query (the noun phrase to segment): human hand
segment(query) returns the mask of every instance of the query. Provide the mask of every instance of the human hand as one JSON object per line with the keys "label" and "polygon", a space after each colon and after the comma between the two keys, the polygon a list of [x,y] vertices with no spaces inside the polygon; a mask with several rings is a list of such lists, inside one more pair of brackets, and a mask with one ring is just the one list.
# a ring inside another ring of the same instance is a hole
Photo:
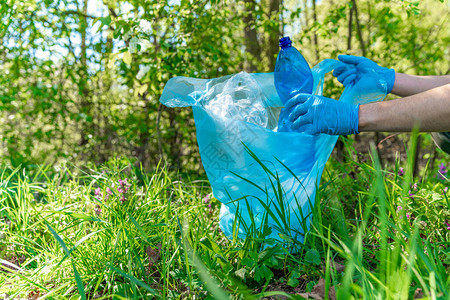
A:
{"label": "human hand", "polygon": [[395,78],[395,70],[382,67],[377,64],[371,60],[365,57],[354,56],[348,55],[339,55],[338,59],[345,64],[336,68],[333,73],[333,76],[337,77],[338,81],[342,83],[346,87],[350,84],[354,84],[355,80],[373,80],[373,84],[379,84],[372,78],[374,77],[363,76],[372,72],[377,73],[386,83],[387,87],[386,92],[389,93],[391,92],[394,84]]}
{"label": "human hand", "polygon": [[290,111],[289,117],[289,121],[292,122],[291,129],[298,132],[303,132],[309,134],[314,134],[325,133],[331,135],[346,135],[355,133],[359,133],[358,129],[359,113],[359,105],[354,105],[337,101],[332,99],[321,96],[306,94],[298,94],[286,103],[285,109]]}

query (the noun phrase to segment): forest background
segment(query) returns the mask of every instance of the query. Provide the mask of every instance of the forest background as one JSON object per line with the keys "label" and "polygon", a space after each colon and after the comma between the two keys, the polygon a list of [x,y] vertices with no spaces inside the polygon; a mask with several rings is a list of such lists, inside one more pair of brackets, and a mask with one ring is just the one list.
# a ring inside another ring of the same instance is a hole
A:
{"label": "forest background", "polygon": [[[175,76],[214,78],[243,71],[252,72],[272,72],[275,64],[279,37],[289,35],[311,66],[326,58],[337,58],[338,54],[362,55],[399,72],[421,75],[440,75],[449,73],[448,3],[439,0],[410,1],[272,0],[198,1],[174,0],[136,1],[114,0],[26,0],[2,0],[0,11],[0,155],[3,164],[30,166],[37,164],[57,165],[67,161],[77,165],[100,164],[115,156],[131,157],[136,165],[142,164],[146,169],[153,169],[162,158],[171,169],[202,172],[191,108],[170,109],[161,105],[158,100],[168,79]],[[384,148],[381,158],[392,159],[397,151],[403,152],[409,135],[369,134],[356,137],[362,153],[368,148],[367,140],[374,140],[379,150]],[[425,134],[417,152],[417,159],[434,159],[436,153],[429,137]],[[325,95],[338,99],[343,87],[330,76],[326,82]],[[335,155],[340,156],[339,143]]]}

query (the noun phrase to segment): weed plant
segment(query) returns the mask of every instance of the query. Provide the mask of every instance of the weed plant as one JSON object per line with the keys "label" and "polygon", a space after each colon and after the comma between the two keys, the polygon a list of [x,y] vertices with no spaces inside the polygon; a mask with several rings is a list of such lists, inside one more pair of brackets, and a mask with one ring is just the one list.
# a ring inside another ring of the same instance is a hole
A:
{"label": "weed plant", "polygon": [[[230,241],[221,232],[218,226],[219,202],[213,197],[207,180],[196,180],[167,171],[163,166],[148,174],[123,159],[114,160],[96,169],[84,171],[68,166],[57,170],[47,167],[38,167],[34,172],[4,167],[0,173],[0,297],[43,299],[246,299],[283,296],[292,299],[301,299],[315,293],[322,277],[322,298],[355,299],[450,299],[450,218],[447,170],[450,161],[441,159],[438,170],[423,168],[420,178],[412,178],[413,153],[408,153],[408,161],[397,161],[395,166],[382,168],[375,153],[365,162],[357,160],[350,142],[346,147],[347,154],[345,162],[329,161],[322,177],[322,183],[316,194],[310,228],[301,244],[284,227],[283,243],[268,243],[269,227],[249,228],[250,234],[242,239],[236,237]],[[280,222],[280,230],[289,221],[284,211],[271,212]],[[277,200],[282,208],[282,190],[278,190]],[[277,191],[277,178],[274,174],[271,179]]]}

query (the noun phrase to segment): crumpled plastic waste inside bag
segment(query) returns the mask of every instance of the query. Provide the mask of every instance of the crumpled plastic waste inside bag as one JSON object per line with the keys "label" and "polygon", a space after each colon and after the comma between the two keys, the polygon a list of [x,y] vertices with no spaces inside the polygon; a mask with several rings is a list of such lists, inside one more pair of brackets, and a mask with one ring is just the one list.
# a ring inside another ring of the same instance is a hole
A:
{"label": "crumpled plastic waste inside bag", "polygon": [[[183,77],[176,77],[168,80],[159,102],[169,107],[192,107],[196,126],[197,138],[202,161],[212,188],[214,197],[222,203],[219,219],[222,231],[230,238],[234,236],[244,237],[248,233],[255,234],[254,229],[271,228],[267,237],[282,241],[285,235],[302,242],[305,233],[309,228],[311,213],[315,200],[315,193],[320,181],[321,174],[334,147],[338,137],[324,134],[310,135],[298,132],[277,132],[278,118],[283,105],[275,89],[273,73],[262,73],[250,74],[242,72],[237,74],[213,79],[199,79]],[[345,89],[339,100],[349,103],[360,104],[383,100],[386,95],[386,83],[374,72],[370,73],[379,84],[377,88],[368,89],[361,80]],[[322,95],[324,75],[340,65],[339,61],[326,59],[311,69],[314,77],[313,94]]]}

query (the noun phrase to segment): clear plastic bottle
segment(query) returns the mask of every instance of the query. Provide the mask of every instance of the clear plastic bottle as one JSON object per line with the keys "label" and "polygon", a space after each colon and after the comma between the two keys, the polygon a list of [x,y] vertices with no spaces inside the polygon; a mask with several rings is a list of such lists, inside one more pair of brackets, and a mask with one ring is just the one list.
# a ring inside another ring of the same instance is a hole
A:
{"label": "clear plastic bottle", "polygon": [[[289,37],[283,37],[280,41],[280,45],[281,49],[277,57],[274,74],[274,81],[277,92],[284,105],[292,97],[299,93],[312,93],[313,85],[313,78],[311,70],[306,60],[296,48],[292,47],[292,43]],[[290,122],[288,121],[289,111],[282,109],[278,124],[278,131],[292,131],[290,128]]]}

